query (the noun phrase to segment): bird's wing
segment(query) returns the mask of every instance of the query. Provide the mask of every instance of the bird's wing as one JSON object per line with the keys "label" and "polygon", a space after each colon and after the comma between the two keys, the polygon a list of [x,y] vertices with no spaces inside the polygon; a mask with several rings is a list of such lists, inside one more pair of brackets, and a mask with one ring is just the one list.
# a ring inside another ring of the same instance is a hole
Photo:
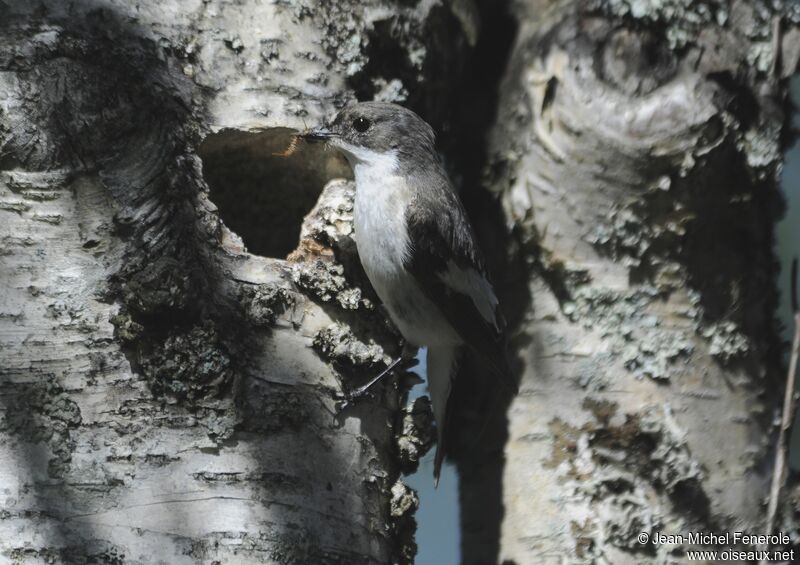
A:
{"label": "bird's wing", "polygon": [[507,366],[504,335],[505,321],[498,306],[498,301],[488,277],[482,257],[476,245],[471,226],[461,203],[449,184],[435,192],[435,203],[432,195],[417,196],[406,210],[406,221],[411,248],[403,265],[416,279],[425,295],[437,306],[465,343],[487,361],[490,368],[509,386],[516,392],[517,386]]}

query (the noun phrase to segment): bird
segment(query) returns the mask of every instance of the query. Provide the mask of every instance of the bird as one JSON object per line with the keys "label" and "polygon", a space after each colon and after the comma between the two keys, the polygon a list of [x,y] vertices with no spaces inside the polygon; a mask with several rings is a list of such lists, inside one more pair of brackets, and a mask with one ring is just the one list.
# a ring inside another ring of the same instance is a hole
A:
{"label": "bird", "polygon": [[505,321],[470,221],[438,152],[433,128],[412,110],[389,102],[359,102],[346,105],[329,124],[305,130],[300,136],[307,142],[324,142],[344,155],[352,169],[356,185],[354,207],[354,237],[359,258],[370,283],[405,341],[413,347],[427,347],[427,377],[437,434],[437,443],[434,461],[434,484],[438,485],[445,449],[445,431],[449,400],[458,361],[464,348],[471,350],[487,369],[491,376],[514,392],[518,389],[505,356]]}

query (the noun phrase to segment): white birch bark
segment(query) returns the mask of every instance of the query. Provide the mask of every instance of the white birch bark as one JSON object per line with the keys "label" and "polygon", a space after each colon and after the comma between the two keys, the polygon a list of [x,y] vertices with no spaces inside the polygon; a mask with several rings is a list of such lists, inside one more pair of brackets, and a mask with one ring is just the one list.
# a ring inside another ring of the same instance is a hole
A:
{"label": "white birch bark", "polygon": [[[502,201],[512,260],[506,270],[507,303],[515,314],[512,344],[522,376],[521,393],[508,407],[506,452],[467,451],[460,460],[465,563],[684,563],[686,546],[640,544],[638,534],[743,531],[762,534],[776,416],[784,377],[773,315],[776,302],[772,229],[781,205],[776,186],[787,119],[787,80],[797,65],[797,13],[758,2],[513,2],[511,10],[520,25],[501,91],[500,107],[490,146],[487,183]],[[485,519],[491,507],[497,521]]]}
{"label": "white birch bark", "polygon": [[[426,32],[439,18],[460,21],[441,3],[346,2],[182,0],[30,2],[0,1],[0,557],[4,563],[403,563],[412,560],[415,495],[400,482],[396,439],[400,433],[399,396],[394,386],[337,416],[335,393],[363,382],[397,352],[397,340],[368,293],[362,293],[349,237],[347,184],[334,183],[308,224],[294,262],[284,262],[286,234],[312,206],[327,180],[350,174],[333,153],[301,149],[289,158],[273,155],[288,148],[289,131],[331,116],[354,92],[402,100],[430,71],[429,42],[443,38]],[[214,193],[248,199],[272,240],[252,242],[276,256],[247,254],[237,236],[221,224]],[[380,60],[386,50],[403,55],[404,83]],[[401,455],[414,458],[422,447],[406,426]]]}

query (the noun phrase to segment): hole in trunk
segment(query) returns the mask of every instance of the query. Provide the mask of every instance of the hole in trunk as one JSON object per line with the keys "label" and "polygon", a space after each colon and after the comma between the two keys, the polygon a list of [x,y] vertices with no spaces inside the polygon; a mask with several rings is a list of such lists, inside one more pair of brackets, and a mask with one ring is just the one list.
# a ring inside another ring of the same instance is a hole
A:
{"label": "hole in trunk", "polygon": [[294,130],[287,128],[274,128],[259,132],[246,132],[235,130],[226,130],[207,136],[199,150],[205,179],[210,188],[210,199],[217,205],[223,224],[241,238],[249,253],[283,259],[296,248],[303,218],[313,207],[327,182],[334,178],[352,178],[352,172],[344,157],[320,144],[309,144],[299,140],[291,155],[279,155],[287,150],[292,143]]}

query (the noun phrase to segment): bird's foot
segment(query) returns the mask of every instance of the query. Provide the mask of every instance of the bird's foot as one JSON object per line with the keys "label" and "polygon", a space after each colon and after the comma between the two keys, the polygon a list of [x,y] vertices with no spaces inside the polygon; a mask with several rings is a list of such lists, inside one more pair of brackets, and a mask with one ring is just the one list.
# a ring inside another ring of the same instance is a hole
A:
{"label": "bird's foot", "polygon": [[337,403],[339,410],[343,410],[353,403],[367,394],[373,386],[389,375],[394,371],[401,373],[407,371],[415,366],[420,362],[415,357],[407,358],[409,357],[400,356],[389,364],[390,365],[379,374],[364,385],[348,392],[337,393]]}

